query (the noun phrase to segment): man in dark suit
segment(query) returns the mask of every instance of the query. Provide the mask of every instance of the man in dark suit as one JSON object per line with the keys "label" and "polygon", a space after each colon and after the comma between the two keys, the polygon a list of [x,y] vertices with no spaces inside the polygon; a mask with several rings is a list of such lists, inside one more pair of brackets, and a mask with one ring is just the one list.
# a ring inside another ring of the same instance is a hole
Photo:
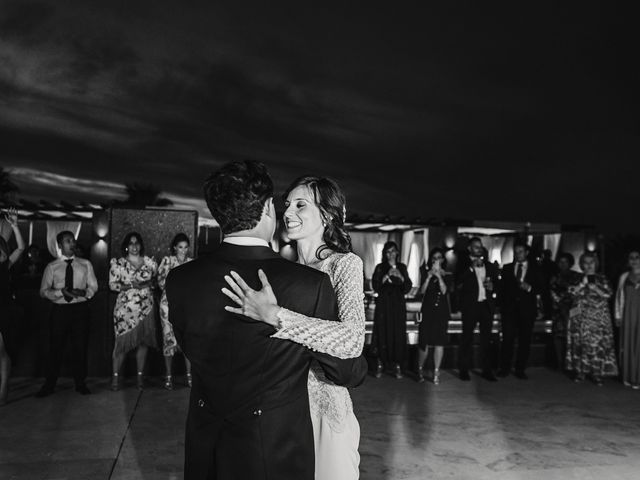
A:
{"label": "man in dark suit", "polygon": [[185,459],[185,480],[252,480],[271,479],[312,480],[314,476],[314,448],[307,387],[308,370],[312,360],[316,359],[329,379],[340,385],[356,386],[364,380],[367,370],[365,358],[343,360],[311,351],[297,343],[269,338],[275,331],[273,327],[226,311],[229,300],[221,291],[227,285],[223,277],[232,270],[238,273],[254,288],[260,289],[256,271],[261,268],[267,275],[280,306],[316,318],[337,320],[337,300],[328,276],[321,272],[286,260],[273,252],[269,245],[275,229],[276,217],[273,201],[273,184],[263,164],[247,161],[228,164],[208,178],[205,184],[205,195],[210,210],[220,225],[225,237],[221,247],[208,257],[201,257],[172,271],[167,280],[169,315],[179,344],[192,365],[193,382],[186,428]]}
{"label": "man in dark suit", "polygon": [[479,324],[482,377],[489,381],[497,381],[493,372],[490,352],[491,346],[493,319],[495,311],[496,291],[499,279],[499,273],[496,267],[486,260],[486,252],[483,247],[482,242],[477,236],[469,240],[468,251],[468,256],[461,258],[455,277],[456,291],[458,298],[458,303],[462,316],[462,334],[458,352],[459,378],[464,381],[470,380],[469,370],[472,366],[472,359],[474,332],[476,325]]}
{"label": "man in dark suit", "polygon": [[524,243],[515,243],[514,248],[514,254],[515,262],[505,265],[503,269],[501,283],[501,305],[502,327],[501,359],[498,376],[505,377],[509,375],[512,365],[515,339],[518,338],[518,348],[515,365],[515,377],[522,379],[527,379],[525,372],[529,356],[534,323],[537,315],[537,296],[541,294],[543,286],[543,279],[542,274],[535,261],[529,261],[530,247]]}

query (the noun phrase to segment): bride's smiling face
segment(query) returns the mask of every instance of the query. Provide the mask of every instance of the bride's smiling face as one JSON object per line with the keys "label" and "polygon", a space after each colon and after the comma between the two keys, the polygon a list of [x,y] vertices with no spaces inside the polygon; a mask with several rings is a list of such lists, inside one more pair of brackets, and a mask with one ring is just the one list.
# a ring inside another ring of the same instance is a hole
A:
{"label": "bride's smiling face", "polygon": [[309,238],[322,238],[324,230],[322,215],[314,200],[312,192],[307,186],[298,186],[291,191],[288,196],[285,203],[284,221],[288,238],[292,240],[297,240]]}

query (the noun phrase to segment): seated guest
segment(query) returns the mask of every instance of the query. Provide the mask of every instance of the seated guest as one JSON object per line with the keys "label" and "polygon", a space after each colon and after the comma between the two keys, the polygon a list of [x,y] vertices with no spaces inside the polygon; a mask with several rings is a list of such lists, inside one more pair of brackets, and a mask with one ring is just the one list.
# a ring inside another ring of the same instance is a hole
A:
{"label": "seated guest", "polygon": [[443,248],[434,248],[429,254],[425,279],[421,289],[424,295],[422,303],[419,328],[418,375],[418,382],[424,382],[423,366],[428,354],[429,345],[434,347],[434,360],[433,383],[438,385],[440,377],[440,366],[442,361],[444,347],[448,342],[448,327],[451,316],[449,297],[453,282],[452,275],[445,270],[446,261]]}
{"label": "seated guest", "polygon": [[3,212],[0,221],[6,221],[10,225],[16,240],[17,248],[11,251],[5,239],[0,235],[0,407],[8,402],[9,383],[12,361],[15,357],[17,344],[16,333],[19,329],[19,323],[21,315],[21,310],[16,303],[11,290],[9,270],[21,256],[25,246],[18,225],[17,212],[14,208],[7,212]]}
{"label": "seated guest", "polygon": [[620,328],[620,352],[622,375],[624,385],[636,389],[640,389],[640,249],[629,252],[628,259],[629,271],[623,273],[619,279],[615,302],[615,317],[616,323]]}
{"label": "seated guest", "polygon": [[510,373],[513,360],[514,346],[515,339],[518,338],[518,347],[515,365],[515,376],[520,379],[528,379],[525,371],[529,356],[534,324],[537,314],[537,298],[541,293],[543,282],[542,275],[536,263],[529,260],[530,248],[526,243],[515,243],[514,248],[515,262],[507,264],[503,267],[501,282],[501,303],[502,325],[501,359],[498,377],[507,377]]}
{"label": "seated guest", "polygon": [[550,287],[552,302],[552,315],[554,344],[556,356],[557,368],[564,370],[566,351],[566,332],[569,315],[573,300],[569,292],[569,287],[578,284],[582,277],[578,272],[572,270],[575,260],[572,254],[564,252],[559,254],[557,262],[557,273],[550,279]]}
{"label": "seated guest", "polygon": [[568,370],[575,372],[575,382],[582,382],[588,374],[596,385],[601,386],[603,377],[618,375],[618,369],[616,363],[611,316],[609,309],[609,300],[614,292],[605,275],[597,274],[598,260],[595,252],[587,252],[580,256],[580,267],[584,273],[579,283],[568,288],[573,300],[573,305],[569,318],[567,332],[567,348],[566,361]]}
{"label": "seated guest", "polygon": [[75,256],[75,237],[71,231],[63,231],[57,235],[56,239],[62,255],[47,265],[43,274],[40,290],[40,296],[47,299],[53,303],[50,319],[49,359],[47,365],[45,384],[35,396],[42,397],[50,395],[54,392],[63,358],[64,349],[67,339],[71,340],[73,355],[73,372],[76,391],[84,395],[91,394],[85,383],[87,374],[87,354],[90,314],[88,302],[97,291],[98,287],[92,264],[88,260]]}

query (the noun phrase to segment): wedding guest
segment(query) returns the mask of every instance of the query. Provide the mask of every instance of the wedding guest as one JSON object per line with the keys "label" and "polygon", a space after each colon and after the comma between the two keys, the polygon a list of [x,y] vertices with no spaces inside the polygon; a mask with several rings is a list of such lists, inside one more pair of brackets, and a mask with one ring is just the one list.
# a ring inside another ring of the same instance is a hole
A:
{"label": "wedding guest", "polygon": [[499,279],[499,272],[493,264],[486,261],[486,252],[479,237],[472,237],[469,242],[467,256],[460,259],[455,277],[456,291],[462,317],[462,334],[458,354],[459,378],[464,381],[470,381],[469,371],[472,366],[472,353],[475,326],[479,324],[482,376],[485,380],[493,382],[497,380],[493,372],[490,352],[491,348],[493,320]]}
{"label": "wedding guest", "polygon": [[10,269],[18,260],[24,250],[25,245],[18,226],[17,211],[12,208],[6,212],[2,212],[3,220],[9,223],[15,238],[17,247],[11,251],[5,239],[0,235],[0,406],[7,404],[9,389],[9,384],[12,362],[15,358],[17,343],[17,335],[21,314],[21,309],[16,303],[10,286]]}
{"label": "wedding guest", "polygon": [[558,266],[553,260],[553,253],[549,248],[542,251],[542,256],[540,260],[540,271],[542,275],[543,284],[542,284],[540,293],[542,302],[545,319],[551,318],[553,310],[552,303],[552,299],[550,289],[550,285],[551,279],[557,275],[558,271]]}
{"label": "wedding guest", "polygon": [[444,250],[440,248],[433,248],[430,253],[426,266],[426,277],[421,289],[424,295],[422,303],[419,327],[418,374],[418,382],[424,382],[423,366],[428,354],[429,345],[433,347],[434,368],[433,373],[433,383],[437,385],[440,380],[440,367],[443,356],[444,347],[448,342],[448,326],[451,318],[449,294],[453,286],[452,275],[445,270],[446,264]]}
{"label": "wedding guest", "polygon": [[92,265],[89,261],[75,255],[76,239],[71,231],[62,231],[55,237],[62,256],[47,265],[43,274],[40,290],[41,297],[49,300],[53,304],[50,319],[49,360],[47,365],[45,382],[36,397],[45,397],[54,393],[62,362],[66,341],[70,339],[73,353],[73,373],[76,391],[83,395],[91,394],[86,385],[87,367],[87,351],[89,334],[90,314],[88,301],[97,293],[98,286]]}
{"label": "wedding guest", "polygon": [[[178,233],[172,241],[170,246],[171,256],[165,256],[160,263],[157,276],[158,286],[162,290],[159,308],[163,336],[163,354],[165,362],[165,379],[164,388],[168,390],[174,390],[172,371],[173,359],[175,353],[179,350],[172,326],[169,320],[169,307],[165,290],[166,279],[170,271],[176,267],[192,260],[189,256],[190,241],[186,234],[182,233]],[[191,369],[191,364],[185,356],[187,384],[190,388],[192,384]]]}
{"label": "wedding guest", "polygon": [[575,382],[582,382],[588,374],[596,385],[602,386],[604,376],[614,376],[618,374],[615,355],[612,324],[608,301],[613,294],[613,289],[605,276],[596,273],[598,266],[598,260],[595,252],[585,252],[581,256],[579,261],[583,274],[579,284],[569,287],[569,291],[573,298],[573,307],[570,313],[567,330],[567,348],[566,361],[568,370],[575,372]]}
{"label": "wedding guest", "polygon": [[136,350],[137,380],[137,389],[144,389],[144,369],[148,347],[157,348],[153,288],[157,272],[157,265],[154,259],[144,255],[144,244],[141,235],[136,232],[130,232],[124,238],[121,246],[122,258],[111,258],[109,276],[109,288],[118,294],[114,310],[114,320],[115,342],[112,357],[112,374],[111,389],[115,391],[120,389],[120,382],[119,378],[123,362],[127,353],[132,350]]}
{"label": "wedding guest", "polygon": [[553,337],[557,366],[560,370],[564,370],[565,359],[566,355],[566,340],[567,324],[573,299],[569,292],[569,287],[577,285],[580,281],[582,277],[578,272],[572,270],[575,260],[572,254],[564,252],[559,254],[557,262],[557,273],[550,279],[550,287],[552,302],[552,321]]}
{"label": "wedding guest", "polygon": [[511,372],[514,353],[514,343],[517,337],[518,345],[515,366],[515,376],[520,379],[528,379],[525,372],[529,356],[534,324],[537,314],[537,300],[543,289],[543,277],[535,261],[529,261],[530,247],[525,243],[519,242],[514,245],[514,262],[505,265],[502,272],[500,287],[501,295],[502,333],[500,368],[498,372],[498,377],[507,377]]}
{"label": "wedding guest", "polygon": [[403,378],[402,369],[406,352],[406,323],[407,315],[406,311],[405,294],[411,290],[412,284],[406,265],[399,262],[399,249],[396,243],[388,240],[384,245],[382,252],[382,263],[378,264],[373,272],[372,283],[373,289],[377,292],[376,305],[374,313],[373,344],[377,351],[377,364],[376,377],[380,377],[384,366],[392,366],[397,379]]}
{"label": "wedding guest", "polygon": [[624,385],[636,389],[640,389],[640,249],[630,251],[628,255],[628,262],[629,270],[620,276],[615,301],[615,317],[616,323],[620,328],[620,356],[622,375]]}

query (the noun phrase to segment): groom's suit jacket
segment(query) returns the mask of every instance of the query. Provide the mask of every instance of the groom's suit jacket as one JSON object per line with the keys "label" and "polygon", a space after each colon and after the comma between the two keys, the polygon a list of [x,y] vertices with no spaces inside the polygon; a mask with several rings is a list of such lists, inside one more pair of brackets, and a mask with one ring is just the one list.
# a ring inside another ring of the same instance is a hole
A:
{"label": "groom's suit jacket", "polygon": [[240,246],[223,243],[216,252],[173,269],[167,280],[166,290],[169,304],[169,318],[180,346],[192,365],[193,382],[186,428],[185,455],[185,480],[252,480],[271,479],[312,480],[314,476],[314,448],[307,389],[308,370],[313,359],[318,360],[328,378],[340,385],[357,386],[363,381],[367,371],[367,364],[363,357],[345,360],[314,352],[294,342],[270,338],[275,331],[271,326],[226,311],[223,306],[233,304],[220,290],[227,285],[223,277],[233,270],[240,274],[252,288],[260,289],[257,271],[261,267],[268,277],[280,306],[309,316],[337,321],[337,300],[328,276],[321,272],[284,259],[267,247],[255,246]]}

